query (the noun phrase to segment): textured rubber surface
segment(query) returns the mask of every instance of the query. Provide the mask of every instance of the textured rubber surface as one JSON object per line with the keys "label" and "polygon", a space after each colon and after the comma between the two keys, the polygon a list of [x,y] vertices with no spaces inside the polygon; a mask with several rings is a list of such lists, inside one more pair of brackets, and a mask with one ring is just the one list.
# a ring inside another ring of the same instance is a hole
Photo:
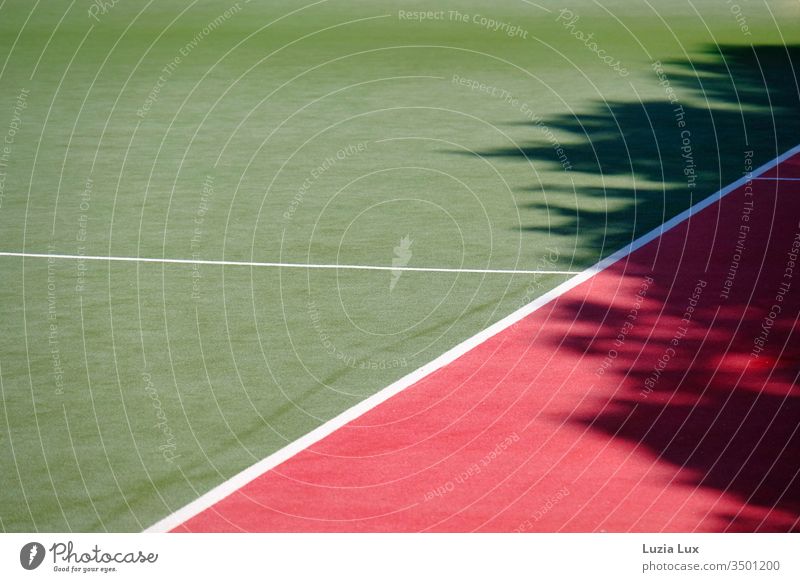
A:
{"label": "textured rubber surface", "polygon": [[[796,387],[798,364],[797,320],[800,307],[797,254],[800,243],[800,182],[755,179],[531,315],[183,524],[177,531],[778,531],[797,530],[800,498],[796,452],[800,446],[800,395]],[[800,155],[785,162],[788,172],[796,169]]]}

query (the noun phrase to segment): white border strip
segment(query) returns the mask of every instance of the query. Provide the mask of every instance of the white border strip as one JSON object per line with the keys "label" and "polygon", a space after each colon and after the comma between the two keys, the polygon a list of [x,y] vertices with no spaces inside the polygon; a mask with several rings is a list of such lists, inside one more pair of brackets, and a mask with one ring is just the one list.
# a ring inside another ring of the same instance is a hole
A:
{"label": "white border strip", "polygon": [[527,316],[658,237],[695,214],[720,200],[730,192],[748,183],[754,175],[760,174],[800,152],[800,144],[756,169],[752,174],[743,177],[694,205],[638,239],[487,328],[449,350],[440,356],[349,409],[293,442],[244,470],[148,528],[144,532],[165,532],[171,530],[220,501],[263,474],[394,396],[433,372],[447,365],[485,341]]}
{"label": "white border strip", "polygon": [[42,258],[58,260],[81,260],[146,263],[235,266],[254,267],[268,267],[314,269],[359,270],[430,272],[461,273],[496,274],[539,274],[576,275],[576,271],[552,270],[516,270],[494,269],[452,268],[376,266],[368,265],[285,263],[275,262],[255,262],[220,260],[203,260],[159,258],[129,257],[82,255],[33,253],[21,252],[0,252],[0,257]]}

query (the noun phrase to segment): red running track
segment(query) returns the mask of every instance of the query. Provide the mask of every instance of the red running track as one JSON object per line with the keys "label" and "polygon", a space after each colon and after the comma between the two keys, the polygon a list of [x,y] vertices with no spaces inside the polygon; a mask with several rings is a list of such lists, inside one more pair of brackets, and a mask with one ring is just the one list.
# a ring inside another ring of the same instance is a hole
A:
{"label": "red running track", "polygon": [[178,526],[175,531],[737,531],[796,531],[800,529],[800,343],[797,338],[800,309],[800,263],[796,264],[800,235],[800,153],[764,175],[796,180],[756,180],[738,189],[430,375]]}

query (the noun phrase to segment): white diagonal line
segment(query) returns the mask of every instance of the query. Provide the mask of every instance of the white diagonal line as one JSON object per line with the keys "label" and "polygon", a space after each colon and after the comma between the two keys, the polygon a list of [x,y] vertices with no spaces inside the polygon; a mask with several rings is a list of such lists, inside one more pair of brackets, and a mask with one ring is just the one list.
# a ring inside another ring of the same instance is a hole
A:
{"label": "white diagonal line", "polygon": [[[243,470],[147,528],[144,532],[166,532],[176,527],[222,500],[250,482],[394,396],[433,372],[450,363],[490,338],[614,264],[704,209],[718,202],[731,192],[747,184],[751,178],[745,176],[697,203],[621,249],[578,274],[497,322],[449,350],[432,361],[386,387],[308,433]],[[753,175],[761,174],[800,152],[799,145],[754,170]]]}

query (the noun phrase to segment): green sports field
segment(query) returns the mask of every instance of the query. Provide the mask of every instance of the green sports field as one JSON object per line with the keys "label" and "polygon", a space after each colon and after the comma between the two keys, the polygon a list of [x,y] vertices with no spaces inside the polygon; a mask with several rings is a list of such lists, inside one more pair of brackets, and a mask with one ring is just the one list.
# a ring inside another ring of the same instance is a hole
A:
{"label": "green sports field", "polygon": [[201,0],[189,2],[121,0],[115,2],[0,0],[0,252],[18,254],[0,256],[0,393],[0,528],[5,531],[139,531],[500,319],[740,176],[751,154],[756,166],[800,142],[796,67],[800,59],[800,5],[796,0],[659,2],[645,0],[456,2],[322,0],[314,3]]}

